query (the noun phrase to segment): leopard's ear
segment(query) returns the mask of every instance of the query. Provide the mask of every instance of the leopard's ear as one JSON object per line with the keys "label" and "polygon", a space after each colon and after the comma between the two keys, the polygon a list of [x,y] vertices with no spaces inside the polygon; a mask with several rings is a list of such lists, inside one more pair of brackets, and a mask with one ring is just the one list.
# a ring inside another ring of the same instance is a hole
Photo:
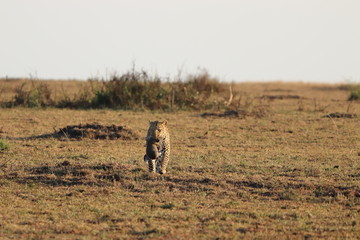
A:
{"label": "leopard's ear", "polygon": [[167,122],[168,124],[167,120],[166,120],[161,123],[166,126],[167,126]]}

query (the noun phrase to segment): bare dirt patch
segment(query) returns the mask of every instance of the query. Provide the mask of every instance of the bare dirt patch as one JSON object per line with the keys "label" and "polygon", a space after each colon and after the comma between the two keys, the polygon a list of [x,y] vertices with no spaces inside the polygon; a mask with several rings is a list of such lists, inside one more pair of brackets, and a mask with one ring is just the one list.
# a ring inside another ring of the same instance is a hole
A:
{"label": "bare dirt patch", "polygon": [[84,138],[91,139],[113,140],[117,139],[130,140],[135,140],[139,139],[139,135],[135,132],[129,128],[125,126],[115,126],[117,125],[106,126],[95,123],[91,124],[79,125],[70,125],[60,129],[56,133],[55,131],[55,135],[61,138],[67,138],[80,140]]}

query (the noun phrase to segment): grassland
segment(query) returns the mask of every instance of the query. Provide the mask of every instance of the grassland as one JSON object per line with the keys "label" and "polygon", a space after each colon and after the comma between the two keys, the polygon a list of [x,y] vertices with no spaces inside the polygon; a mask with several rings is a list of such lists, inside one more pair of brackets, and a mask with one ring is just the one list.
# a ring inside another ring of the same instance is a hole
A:
{"label": "grassland", "polygon": [[[244,83],[233,85],[240,107],[251,113],[256,113],[260,108],[263,114],[252,114],[240,118],[200,117],[201,111],[179,111],[175,112],[111,110],[107,109],[79,110],[48,108],[0,108],[0,136],[8,147],[0,152],[0,239],[239,239],[360,239],[360,124],[359,117],[348,118],[324,117],[328,114],[337,112],[360,115],[360,102],[348,101],[349,91],[338,85],[328,85],[293,83]],[[149,120],[168,120],[171,133],[172,153],[167,175],[149,174],[143,161],[145,138]],[[126,125],[141,137],[136,140],[101,140],[87,139],[75,140],[51,137],[51,133],[68,125],[82,124],[95,122],[104,125]],[[84,82],[49,82],[52,88],[68,87],[75,93]],[[10,99],[14,94],[14,82],[7,84],[2,82],[2,98]]]}

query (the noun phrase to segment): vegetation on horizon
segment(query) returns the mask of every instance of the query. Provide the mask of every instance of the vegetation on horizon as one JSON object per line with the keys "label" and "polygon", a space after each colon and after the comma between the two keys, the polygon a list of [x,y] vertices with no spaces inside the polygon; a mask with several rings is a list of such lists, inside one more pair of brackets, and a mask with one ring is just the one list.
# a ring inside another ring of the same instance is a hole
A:
{"label": "vegetation on horizon", "polygon": [[[151,75],[145,71],[137,71],[133,69],[123,74],[119,75],[115,73],[106,78],[92,78],[85,81],[58,81],[61,82],[68,82],[67,87],[56,88],[52,87],[51,81],[43,81],[31,78],[19,80],[17,79],[0,79],[9,85],[16,85],[11,97],[4,100],[4,95],[9,92],[4,85],[0,86],[0,107],[15,107],[17,106],[34,108],[44,108],[48,107],[80,109],[101,109],[106,108],[128,110],[156,110],[165,111],[188,110],[238,110],[245,107],[246,110],[253,103],[244,101],[243,90],[238,88],[232,88],[237,84],[231,83],[221,82],[204,70],[196,74],[189,75],[184,78],[179,77],[169,78],[162,78],[156,75]],[[337,88],[350,92],[348,99],[350,101],[360,99],[360,87],[356,84],[348,84],[346,85],[341,85]],[[277,96],[281,98],[293,97],[297,98],[299,96]],[[262,96],[271,100],[274,96]],[[240,107],[242,101],[245,103]]]}
{"label": "vegetation on horizon", "polygon": [[226,100],[232,94],[229,83],[221,83],[218,79],[211,76],[205,71],[199,73],[194,75],[190,75],[183,79],[171,80],[149,75],[146,71],[137,71],[133,70],[121,75],[113,74],[107,79],[92,78],[87,81],[85,87],[78,93],[73,96],[69,96],[65,90],[61,97],[55,97],[57,94],[50,90],[47,84],[32,80],[24,82],[16,88],[16,93],[12,100],[1,104],[2,106],[9,107],[19,106],[28,107],[45,107],[68,108],[84,109],[93,108],[108,108],[130,110],[188,110],[211,109],[223,109],[231,104]]}

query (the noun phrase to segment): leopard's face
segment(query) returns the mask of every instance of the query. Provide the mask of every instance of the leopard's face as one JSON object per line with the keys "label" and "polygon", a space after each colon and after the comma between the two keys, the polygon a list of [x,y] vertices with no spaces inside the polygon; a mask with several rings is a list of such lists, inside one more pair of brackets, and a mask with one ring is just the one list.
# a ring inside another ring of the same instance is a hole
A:
{"label": "leopard's face", "polygon": [[156,142],[165,137],[167,130],[168,132],[167,125],[167,121],[161,121],[163,122],[155,121],[149,121],[149,128],[147,137],[147,141]]}

